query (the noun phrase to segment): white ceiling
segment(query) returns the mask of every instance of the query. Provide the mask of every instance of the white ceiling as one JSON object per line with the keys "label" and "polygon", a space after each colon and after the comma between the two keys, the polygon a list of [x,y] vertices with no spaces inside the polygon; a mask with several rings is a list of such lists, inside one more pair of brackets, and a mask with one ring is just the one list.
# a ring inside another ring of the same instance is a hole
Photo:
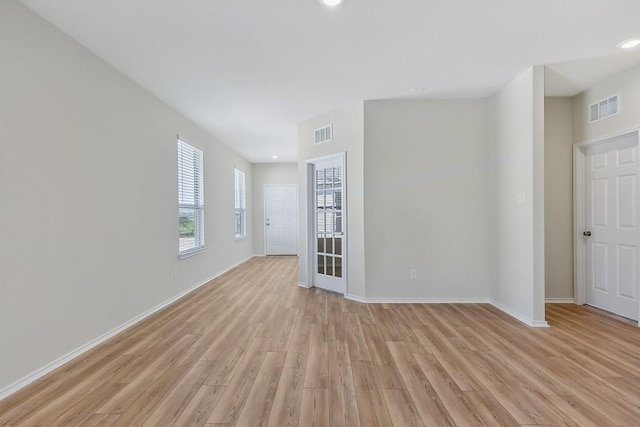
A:
{"label": "white ceiling", "polygon": [[276,153],[281,161],[297,161],[296,144],[297,123],[358,100],[413,97],[448,98],[487,96],[531,65],[553,64],[548,71],[548,95],[572,95],[640,60],[640,47],[634,52],[620,52],[615,46],[624,39],[640,38],[640,0],[347,0],[339,9],[326,9],[316,0],[24,0],[22,2],[197,124],[254,162],[274,161],[270,157]]}

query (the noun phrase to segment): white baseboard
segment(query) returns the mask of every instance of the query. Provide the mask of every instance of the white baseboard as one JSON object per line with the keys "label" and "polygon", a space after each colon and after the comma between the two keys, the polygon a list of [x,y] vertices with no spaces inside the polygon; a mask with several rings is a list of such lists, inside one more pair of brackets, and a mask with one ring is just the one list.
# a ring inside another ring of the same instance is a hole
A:
{"label": "white baseboard", "polygon": [[378,304],[382,303],[397,304],[467,304],[490,303],[489,299],[483,298],[407,298],[368,298],[346,294],[345,298],[363,303],[371,303]]}
{"label": "white baseboard", "polygon": [[252,258],[250,257],[199,283],[124,323],[68,353],[9,385],[0,389],[0,401],[56,369],[107,340],[131,327],[153,314],[171,305],[197,289],[229,271]]}
{"label": "white baseboard", "polygon": [[362,303],[389,303],[393,304],[400,303],[435,304],[447,303],[448,304],[490,304],[500,310],[512,317],[531,327],[550,327],[546,321],[534,320],[520,314],[500,303],[494,300],[487,298],[430,298],[426,299],[422,298],[368,298],[349,294],[345,294],[344,298]]}
{"label": "white baseboard", "polygon": [[312,288],[305,283],[303,282],[298,282],[297,286],[304,288]]}
{"label": "white baseboard", "polygon": [[366,303],[367,302],[365,298],[358,296],[350,294],[346,294],[345,293],[344,298],[347,299],[362,303]]}
{"label": "white baseboard", "polygon": [[547,321],[530,321],[532,322],[528,324],[528,326],[536,328],[550,328],[550,326]]}
{"label": "white baseboard", "polygon": [[536,321],[520,314],[512,310],[498,302],[487,298],[399,298],[369,298],[346,294],[344,298],[363,303],[379,303],[402,304],[408,303],[423,304],[483,304],[490,304],[512,317],[531,327],[550,327],[546,321]]}
{"label": "white baseboard", "polygon": [[546,298],[544,303],[555,304],[553,303],[571,304],[575,303],[574,299],[572,298]]}
{"label": "white baseboard", "polygon": [[530,327],[550,327],[546,321],[534,320],[527,317],[494,300],[489,301],[493,306]]}

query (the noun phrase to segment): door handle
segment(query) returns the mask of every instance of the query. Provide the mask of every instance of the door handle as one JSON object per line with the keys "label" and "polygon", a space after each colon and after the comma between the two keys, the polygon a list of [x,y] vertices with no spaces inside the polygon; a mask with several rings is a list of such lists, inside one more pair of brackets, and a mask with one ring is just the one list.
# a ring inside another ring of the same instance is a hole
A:
{"label": "door handle", "polygon": [[592,235],[591,231],[587,231],[589,230],[583,232],[583,236],[590,237]]}

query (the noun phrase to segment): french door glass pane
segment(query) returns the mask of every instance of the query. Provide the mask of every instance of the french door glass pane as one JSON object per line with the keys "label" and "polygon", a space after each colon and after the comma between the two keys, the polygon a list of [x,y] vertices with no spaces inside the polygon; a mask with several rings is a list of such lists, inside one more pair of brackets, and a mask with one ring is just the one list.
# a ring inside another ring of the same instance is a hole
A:
{"label": "french door glass pane", "polygon": [[325,174],[324,170],[318,170],[316,174],[316,189],[324,189],[325,175]]}
{"label": "french door glass pane", "polygon": [[334,209],[341,210],[342,210],[342,194],[341,190],[334,190],[332,195],[333,205]]}
{"label": "french door glass pane", "polygon": [[329,254],[333,254],[333,239],[331,238],[327,238],[326,241],[325,249],[325,253]]}
{"label": "french door glass pane", "polygon": [[328,206],[325,202],[325,191],[320,190],[316,192],[316,205],[318,209],[323,209]]}
{"label": "french door glass pane", "polygon": [[335,170],[333,183],[333,187],[336,188],[341,188],[342,184],[342,177],[341,168],[336,168]]}
{"label": "french door glass pane", "polygon": [[323,233],[326,231],[325,226],[325,212],[321,211],[322,212],[317,212],[317,232],[319,233]]}
{"label": "french door glass pane", "polygon": [[342,232],[343,227],[342,222],[343,217],[342,210],[342,171],[340,167],[316,170],[315,178],[316,216],[317,262],[317,273],[341,278],[343,274],[342,269],[342,238],[335,235]]}
{"label": "french door glass pane", "polygon": [[333,220],[333,213],[331,212],[327,212],[325,216],[325,231],[328,232],[332,232],[334,231],[333,226],[334,221]]}

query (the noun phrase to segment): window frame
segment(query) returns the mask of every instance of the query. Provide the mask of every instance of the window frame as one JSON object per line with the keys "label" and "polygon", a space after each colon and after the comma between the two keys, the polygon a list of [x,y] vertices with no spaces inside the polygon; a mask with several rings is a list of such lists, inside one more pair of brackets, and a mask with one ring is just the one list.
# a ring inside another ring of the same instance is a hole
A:
{"label": "window frame", "polygon": [[246,221],[246,200],[247,196],[246,191],[246,174],[237,167],[234,167],[234,229],[235,241],[247,238]]}
{"label": "window frame", "polygon": [[[178,258],[183,259],[201,253],[206,249],[205,244],[204,220],[205,216],[204,189],[204,151],[180,139],[177,139],[177,178],[178,189],[177,193],[178,209]],[[186,211],[193,211],[193,245],[183,249],[183,238],[181,232],[183,214]],[[190,166],[187,162],[191,162]]]}

